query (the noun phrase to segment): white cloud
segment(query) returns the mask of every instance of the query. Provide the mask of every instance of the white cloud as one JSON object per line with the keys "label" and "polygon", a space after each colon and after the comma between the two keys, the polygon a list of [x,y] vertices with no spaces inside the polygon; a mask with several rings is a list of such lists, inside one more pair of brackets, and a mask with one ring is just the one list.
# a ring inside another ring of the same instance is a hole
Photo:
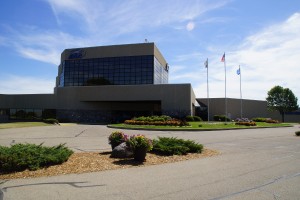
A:
{"label": "white cloud", "polygon": [[53,89],[55,86],[55,80],[41,79],[34,77],[28,77],[12,75],[7,75],[0,78],[0,94],[26,94],[47,93],[53,93]]}
{"label": "white cloud", "polygon": [[[63,24],[63,16],[67,16],[76,19],[78,25],[86,27],[86,23],[88,26],[88,31],[118,35],[147,28],[151,28],[168,24],[185,22],[193,20],[207,12],[222,7],[229,2],[226,0],[222,0],[212,3],[208,3],[201,0],[179,1],[123,1],[121,0],[108,3],[94,0],[92,1],[68,0],[64,1],[56,0],[46,0],[50,5],[56,17],[59,24]],[[193,26],[191,23],[189,27]]]}
{"label": "white cloud", "polygon": [[0,38],[0,45],[5,40],[7,46],[11,46],[23,57],[53,64],[56,66],[60,63],[60,54],[66,48],[101,45],[115,43],[115,40],[121,35],[145,29],[153,29],[153,27],[158,27],[166,25],[174,26],[189,22],[187,28],[190,32],[195,26],[193,20],[203,14],[214,9],[224,6],[228,1],[222,0],[212,3],[204,3],[204,1],[195,0],[186,2],[184,1],[159,1],[155,2],[143,1],[116,1],[113,3],[108,3],[101,1],[93,0],[89,1],[73,0],[45,0],[51,7],[59,25],[64,26],[66,22],[71,23],[69,19],[73,19],[73,25],[75,29],[79,27],[83,34],[76,34],[76,36],[72,33],[64,32],[60,30],[43,30],[36,27],[25,25],[16,29],[13,27],[6,28],[12,33],[9,36]]}
{"label": "white cloud", "polygon": [[59,15],[61,13],[71,17],[74,17],[81,20],[79,22],[87,24],[91,28],[96,25],[95,23],[99,17],[103,10],[99,1],[95,0],[84,1],[78,0],[46,0],[50,5],[57,20],[58,24],[62,24],[63,23]]}
{"label": "white cloud", "polygon": [[52,64],[56,66],[60,64],[60,56],[62,51],[67,48],[74,48],[78,47],[87,46],[94,44],[92,39],[87,40],[86,38],[82,38],[73,36],[67,33],[62,32],[58,31],[43,31],[36,28],[27,28],[20,32],[13,31],[11,37],[6,39],[7,44],[4,45],[9,46],[13,46],[18,53],[23,57],[44,62]]}
{"label": "white cloud", "polygon": [[[242,76],[242,86],[243,98],[263,100],[267,97],[267,93],[274,85],[280,85],[291,89],[300,101],[299,73],[300,74],[299,62],[300,48],[300,13],[296,13],[284,21],[267,27],[250,36],[246,37],[242,43],[236,47],[233,47],[226,52],[227,88],[227,97],[236,98],[240,98],[240,77],[235,72],[241,64]],[[220,47],[215,47],[209,49],[213,56],[209,57],[209,79],[210,97],[225,97],[225,80],[224,65],[220,60],[223,53]],[[192,71],[195,73],[186,73],[182,70],[170,75],[170,80],[177,81],[177,80],[188,79],[193,85],[197,97],[202,98],[206,98],[206,71],[203,66],[203,69]],[[186,61],[192,55],[188,55],[178,56],[176,62]],[[204,63],[205,59],[199,55],[199,57]],[[187,64],[184,69],[190,69]],[[196,79],[197,76],[201,78]]]}
{"label": "white cloud", "polygon": [[191,21],[192,22],[188,22],[188,24],[186,26],[186,30],[188,31],[192,31],[195,27],[195,23]]}

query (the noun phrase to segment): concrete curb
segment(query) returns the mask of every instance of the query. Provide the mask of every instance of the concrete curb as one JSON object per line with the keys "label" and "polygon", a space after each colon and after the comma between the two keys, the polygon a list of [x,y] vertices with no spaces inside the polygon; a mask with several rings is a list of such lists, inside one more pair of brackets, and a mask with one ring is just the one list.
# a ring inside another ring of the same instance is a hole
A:
{"label": "concrete curb", "polygon": [[293,127],[293,125],[288,126],[274,127],[249,127],[237,128],[219,129],[194,129],[190,128],[176,129],[160,129],[142,128],[134,128],[118,127],[111,125],[107,125],[108,128],[122,129],[129,130],[138,130],[155,131],[217,131],[234,130],[251,129],[255,129],[272,128],[280,128]]}

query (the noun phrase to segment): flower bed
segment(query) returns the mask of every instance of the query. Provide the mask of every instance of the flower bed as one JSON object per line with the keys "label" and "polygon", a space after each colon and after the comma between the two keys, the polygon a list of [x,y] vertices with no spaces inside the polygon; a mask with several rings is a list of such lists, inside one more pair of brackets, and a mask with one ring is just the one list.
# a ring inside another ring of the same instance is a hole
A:
{"label": "flower bed", "polygon": [[123,123],[130,125],[147,125],[164,126],[188,126],[190,125],[186,122],[180,121],[182,120],[173,119],[172,120],[162,121],[143,121],[129,120],[125,120],[125,122]]}
{"label": "flower bed", "polygon": [[253,118],[252,121],[259,122],[274,123],[279,123],[279,121],[278,120],[274,120],[270,118],[264,118],[260,117],[258,118]]}
{"label": "flower bed", "polygon": [[[122,140],[124,140],[124,143],[114,149],[111,156],[116,157],[114,152],[121,150],[121,146],[125,144],[127,151],[132,151],[133,153],[134,160],[141,162],[144,162],[147,154],[150,150],[152,153],[156,153],[162,155],[185,155],[188,153],[202,153],[203,145],[191,140],[187,140],[179,139],[172,137],[158,137],[158,139],[151,140],[144,135],[139,134],[130,136],[126,135],[121,132],[117,134],[122,136]],[[114,135],[116,135],[116,132],[113,132],[109,137],[109,141],[111,141],[110,138]],[[117,158],[123,158],[120,154],[120,157],[117,156]]]}
{"label": "flower bed", "polygon": [[248,119],[249,118],[237,118],[235,121],[235,125],[239,125],[250,126],[256,126],[256,122],[253,121]]}

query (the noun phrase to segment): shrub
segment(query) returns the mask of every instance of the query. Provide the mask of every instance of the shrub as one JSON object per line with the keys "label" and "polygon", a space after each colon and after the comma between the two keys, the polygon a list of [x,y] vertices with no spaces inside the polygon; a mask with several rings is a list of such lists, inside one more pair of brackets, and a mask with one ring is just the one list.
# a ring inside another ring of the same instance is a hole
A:
{"label": "shrub", "polygon": [[143,116],[134,118],[131,120],[137,121],[152,122],[163,121],[161,122],[171,120],[172,118],[168,116],[164,115],[161,116],[149,116],[147,117]]}
{"label": "shrub", "polygon": [[201,153],[203,149],[203,145],[197,143],[193,141],[189,140],[178,139],[173,137],[169,138],[170,137],[158,137],[158,139],[153,140],[153,152],[156,153],[164,155],[184,155],[188,153]]}
{"label": "shrub", "polygon": [[194,118],[194,121],[203,121],[201,117],[197,116],[192,117]]}
{"label": "shrub", "polygon": [[224,115],[214,115],[213,117],[214,121],[230,121],[230,119]]}
{"label": "shrub", "polygon": [[47,118],[49,119],[43,119],[43,122],[50,124],[59,124],[59,121],[57,119],[51,118]]}
{"label": "shrub", "polygon": [[295,134],[296,136],[300,136],[300,131],[296,131]]}
{"label": "shrub", "polygon": [[186,121],[191,122],[189,121],[194,121],[194,117],[192,116],[186,116],[185,119]]}
{"label": "shrub", "polygon": [[57,146],[49,147],[45,147],[41,145],[43,144],[38,145],[32,144],[16,144],[9,147],[0,146],[0,171],[5,172],[22,171],[26,169],[32,170],[36,170],[43,167],[53,165],[60,164],[68,160],[68,158],[72,155],[73,151],[64,146],[64,143]]}

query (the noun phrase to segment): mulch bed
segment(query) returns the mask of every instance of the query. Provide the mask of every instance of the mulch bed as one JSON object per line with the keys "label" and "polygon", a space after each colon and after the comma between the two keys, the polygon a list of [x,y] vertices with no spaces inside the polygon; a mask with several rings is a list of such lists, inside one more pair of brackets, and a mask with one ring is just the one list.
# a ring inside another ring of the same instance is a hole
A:
{"label": "mulch bed", "polygon": [[96,172],[100,171],[109,170],[122,169],[132,167],[140,167],[159,164],[176,162],[185,160],[202,158],[214,156],[219,154],[219,152],[214,150],[205,149],[201,154],[194,153],[180,156],[179,155],[167,156],[161,156],[147,152],[146,161],[142,163],[135,161],[132,159],[126,159],[110,158],[111,152],[100,152],[102,153],[94,152],[86,152],[76,153],[72,154],[68,161],[60,165],[56,165],[34,171],[25,170],[25,171],[6,174],[0,173],[0,179],[12,179],[25,178],[46,177],[59,175],[72,174],[77,174],[91,172]]}

